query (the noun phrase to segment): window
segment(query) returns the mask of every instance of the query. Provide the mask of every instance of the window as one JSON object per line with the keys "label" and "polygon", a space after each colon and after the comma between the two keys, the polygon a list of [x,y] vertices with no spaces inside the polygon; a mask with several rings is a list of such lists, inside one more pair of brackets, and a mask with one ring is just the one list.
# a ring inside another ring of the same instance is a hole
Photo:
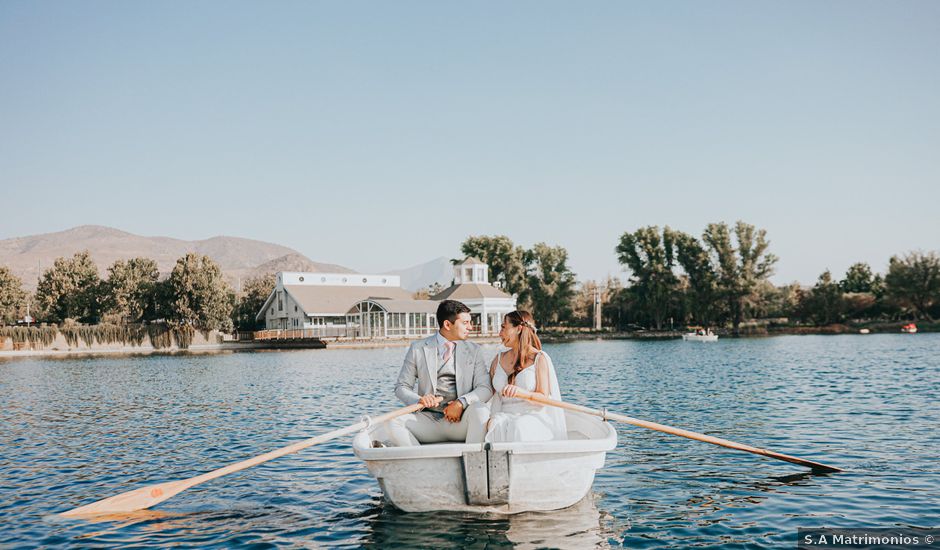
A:
{"label": "window", "polygon": [[283,307],[282,292],[279,291],[277,294],[278,304],[278,311],[283,311]]}
{"label": "window", "polygon": [[298,308],[296,304],[294,307],[294,311],[297,312],[298,312]]}

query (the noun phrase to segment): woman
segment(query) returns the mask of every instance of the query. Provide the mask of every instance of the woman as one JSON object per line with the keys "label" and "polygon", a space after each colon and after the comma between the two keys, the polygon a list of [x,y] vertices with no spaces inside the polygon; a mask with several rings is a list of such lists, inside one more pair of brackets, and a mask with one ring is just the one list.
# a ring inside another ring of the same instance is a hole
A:
{"label": "woman", "polygon": [[523,441],[541,441],[566,438],[565,414],[560,408],[542,405],[520,398],[524,395],[534,393],[557,400],[561,400],[557,379],[550,357],[542,350],[532,315],[525,311],[513,311],[505,316],[499,335],[506,350],[500,352],[492,362],[490,373],[495,395],[490,399],[491,417],[487,426],[486,442]]}

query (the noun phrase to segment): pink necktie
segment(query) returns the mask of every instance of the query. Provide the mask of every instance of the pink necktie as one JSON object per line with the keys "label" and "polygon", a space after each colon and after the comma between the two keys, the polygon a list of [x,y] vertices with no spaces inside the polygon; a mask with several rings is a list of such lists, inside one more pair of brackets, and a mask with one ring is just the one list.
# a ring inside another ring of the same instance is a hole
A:
{"label": "pink necktie", "polygon": [[445,344],[445,349],[443,357],[443,362],[446,364],[452,356],[456,343],[448,340]]}

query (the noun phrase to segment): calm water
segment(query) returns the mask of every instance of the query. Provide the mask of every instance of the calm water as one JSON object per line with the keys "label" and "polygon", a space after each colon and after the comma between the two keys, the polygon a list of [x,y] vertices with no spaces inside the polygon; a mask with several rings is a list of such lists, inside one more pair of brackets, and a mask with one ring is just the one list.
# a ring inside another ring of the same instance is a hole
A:
{"label": "calm water", "polygon": [[671,342],[590,342],[549,346],[567,400],[687,428],[843,467],[848,473],[812,477],[796,466],[628,426],[618,426],[620,443],[596,478],[592,495],[570,510],[496,518],[459,514],[405,514],[383,503],[378,486],[354,455],[346,438],[196,487],[143,514],[118,521],[94,523],[56,518],[55,513],[145,484],[188,477],[353,422],[361,415],[398,408],[391,391],[404,349],[299,351],[193,356],[0,360],[0,546],[356,547],[672,547],[794,547],[798,526],[940,526],[940,435],[940,334],[811,336],[719,341],[715,344]]}

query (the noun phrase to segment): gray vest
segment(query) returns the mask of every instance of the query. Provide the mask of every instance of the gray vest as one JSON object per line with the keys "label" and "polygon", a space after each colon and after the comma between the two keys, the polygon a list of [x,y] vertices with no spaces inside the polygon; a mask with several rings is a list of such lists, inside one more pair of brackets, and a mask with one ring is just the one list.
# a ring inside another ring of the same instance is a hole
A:
{"label": "gray vest", "polygon": [[429,410],[443,412],[443,408],[450,402],[457,399],[456,384],[456,347],[451,357],[446,363],[442,363],[438,368],[435,395],[442,397],[443,399],[440,406]]}

